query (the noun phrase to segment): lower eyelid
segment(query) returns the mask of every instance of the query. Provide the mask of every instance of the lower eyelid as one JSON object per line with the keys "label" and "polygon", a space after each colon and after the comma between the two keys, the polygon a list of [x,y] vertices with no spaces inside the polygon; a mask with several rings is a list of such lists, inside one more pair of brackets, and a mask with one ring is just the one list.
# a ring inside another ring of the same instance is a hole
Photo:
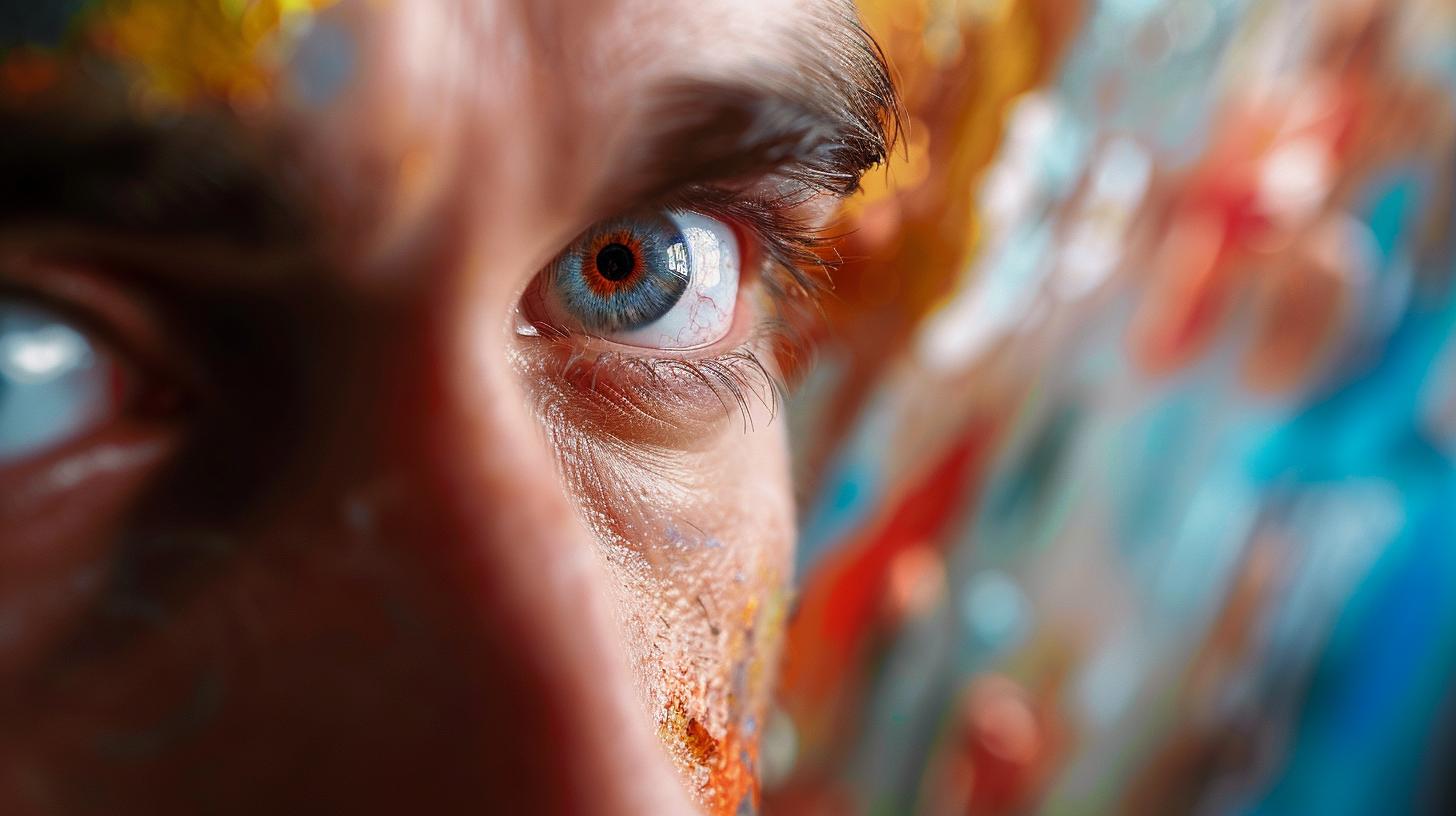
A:
{"label": "lower eyelid", "polygon": [[747,429],[777,414],[780,386],[770,355],[752,342],[711,357],[693,359],[654,357],[607,352],[586,353],[555,342],[528,350],[522,356],[521,374],[528,382],[543,417],[571,422],[584,432],[636,444],[688,449],[707,444],[725,429]]}
{"label": "lower eyelid", "polygon": [[[13,467],[0,470],[0,527],[19,523],[31,517],[57,517],[57,512],[75,516],[78,499],[89,506],[98,492],[105,493],[114,489],[130,494],[140,491],[145,480],[173,455],[181,441],[174,429],[160,424],[123,420],[115,425],[76,439],[43,456],[20,462]],[[64,521],[69,525],[75,520],[68,518]]]}

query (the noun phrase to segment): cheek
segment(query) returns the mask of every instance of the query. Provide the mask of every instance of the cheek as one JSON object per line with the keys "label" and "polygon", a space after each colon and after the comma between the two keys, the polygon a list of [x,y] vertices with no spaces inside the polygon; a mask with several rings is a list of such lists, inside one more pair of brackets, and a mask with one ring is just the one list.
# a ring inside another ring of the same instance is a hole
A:
{"label": "cheek", "polygon": [[737,422],[725,424],[710,443],[687,455],[595,445],[576,446],[585,456],[566,460],[566,471],[600,544],[616,598],[626,646],[643,703],[666,747],[702,806],[712,813],[734,813],[745,797],[756,802],[757,742],[771,690],[789,597],[794,526],[783,424],[755,415],[750,432]]}
{"label": "cheek", "polygon": [[91,448],[76,451],[59,459],[0,473],[0,700],[10,689],[9,684],[48,649],[53,648],[93,602],[101,587],[114,554],[111,543],[130,505],[175,443],[169,436],[136,428],[107,434]]}

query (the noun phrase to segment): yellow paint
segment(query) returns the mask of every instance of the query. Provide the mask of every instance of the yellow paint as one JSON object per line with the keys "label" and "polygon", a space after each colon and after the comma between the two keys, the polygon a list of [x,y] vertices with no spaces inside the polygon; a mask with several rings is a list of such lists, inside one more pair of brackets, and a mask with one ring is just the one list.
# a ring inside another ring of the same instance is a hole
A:
{"label": "yellow paint", "polygon": [[87,27],[88,38],[136,73],[138,94],[147,102],[184,103],[208,98],[244,107],[267,100],[275,85],[289,45],[311,16],[339,0],[200,0],[191,3],[172,0],[113,0],[100,7]]}
{"label": "yellow paint", "polygon": [[[890,292],[867,289],[857,295],[853,287],[841,291],[839,309],[883,311],[889,302],[905,313],[906,325],[912,325],[969,282],[963,278],[981,230],[974,196],[982,173],[994,156],[1002,134],[1003,120],[1013,98],[1032,87],[1048,56],[1038,26],[1036,7],[1055,5],[1046,0],[858,0],[868,30],[875,35],[895,69],[909,119],[903,141],[884,169],[868,174],[863,183],[864,194],[848,201],[842,213],[853,229],[863,227],[864,235],[885,235],[884,245],[856,247],[872,257],[874,269],[896,269],[896,288]],[[887,229],[868,228],[876,220],[889,225]],[[885,275],[872,275],[875,282],[888,280]]]}

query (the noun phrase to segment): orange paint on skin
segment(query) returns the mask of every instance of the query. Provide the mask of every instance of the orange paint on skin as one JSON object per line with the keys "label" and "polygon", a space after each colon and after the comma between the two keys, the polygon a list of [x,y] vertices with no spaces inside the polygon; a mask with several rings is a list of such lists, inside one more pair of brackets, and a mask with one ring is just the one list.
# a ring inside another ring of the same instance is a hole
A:
{"label": "orange paint on skin", "polygon": [[744,739],[737,727],[730,726],[722,737],[715,737],[699,719],[688,715],[684,704],[679,698],[668,702],[667,716],[662,724],[662,737],[671,744],[683,747],[698,766],[707,769],[707,779],[702,787],[707,796],[704,805],[709,816],[732,816],[738,812],[746,796],[757,807],[760,795],[757,773],[758,749],[756,740]]}
{"label": "orange paint on skin", "polygon": [[[743,598],[741,607],[722,616],[722,638],[718,641],[724,665],[732,668],[727,675],[707,682],[683,674],[665,679],[668,696],[658,720],[658,733],[692,787],[699,808],[713,816],[735,816],[746,801],[756,811],[760,804],[759,755],[760,724],[766,716],[775,667],[787,615],[790,591],[775,569],[767,568],[761,573],[764,584],[775,589]],[[715,685],[724,692],[721,697],[713,692]]]}

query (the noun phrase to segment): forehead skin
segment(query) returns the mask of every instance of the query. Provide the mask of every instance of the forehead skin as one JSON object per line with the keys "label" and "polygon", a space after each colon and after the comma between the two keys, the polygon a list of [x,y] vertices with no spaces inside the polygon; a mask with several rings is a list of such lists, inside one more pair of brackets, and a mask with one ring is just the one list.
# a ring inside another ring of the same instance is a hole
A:
{"label": "forehead skin", "polygon": [[[651,101],[659,89],[692,79],[775,84],[804,71],[831,72],[816,38],[850,13],[842,0],[380,0],[345,0],[309,16],[288,50],[256,54],[268,93],[218,100],[214,89],[169,88],[143,105],[145,117],[223,113],[231,132],[267,158],[267,171],[286,180],[315,227],[328,272],[353,293],[385,303],[423,303],[446,358],[460,363],[436,397],[460,416],[452,444],[454,483],[479,493],[462,498],[489,545],[478,557],[500,575],[495,588],[518,598],[478,604],[489,615],[506,606],[523,616],[517,643],[532,651],[562,698],[582,698],[573,712],[577,740],[590,750],[633,745],[635,715],[662,741],[700,806],[731,814],[752,788],[753,745],[764,710],[789,580],[793,524],[783,431],[768,406],[749,400],[745,421],[704,424],[698,438],[643,446],[616,441],[573,418],[573,395],[532,365],[510,329],[513,307],[537,271],[584,227],[632,201],[616,201],[615,173],[636,157],[662,108]],[[599,626],[590,596],[604,594],[615,636]],[[607,651],[625,651],[626,680],[618,685]],[[117,62],[145,78],[148,64]],[[595,683],[559,680],[595,671]],[[544,429],[548,456],[531,428]],[[593,546],[575,547],[583,529]],[[661,799],[645,812],[669,812]]]}
{"label": "forehead skin", "polygon": [[[758,79],[795,71],[806,34],[826,15],[848,16],[841,0],[708,0],[699,3],[670,0],[441,0],[437,2],[344,5],[323,14],[319,23],[342,26],[370,58],[362,60],[347,90],[322,105],[301,104],[293,97],[275,111],[280,128],[299,135],[307,157],[302,166],[330,176],[317,180],[344,232],[379,236],[374,244],[344,248],[351,253],[388,253],[391,241],[411,237],[443,195],[465,195],[479,216],[469,227],[491,248],[499,266],[536,269],[588,222],[605,214],[589,210],[605,176],[652,124],[651,90],[683,79]],[[359,213],[349,206],[361,183],[397,191],[391,209]]]}

